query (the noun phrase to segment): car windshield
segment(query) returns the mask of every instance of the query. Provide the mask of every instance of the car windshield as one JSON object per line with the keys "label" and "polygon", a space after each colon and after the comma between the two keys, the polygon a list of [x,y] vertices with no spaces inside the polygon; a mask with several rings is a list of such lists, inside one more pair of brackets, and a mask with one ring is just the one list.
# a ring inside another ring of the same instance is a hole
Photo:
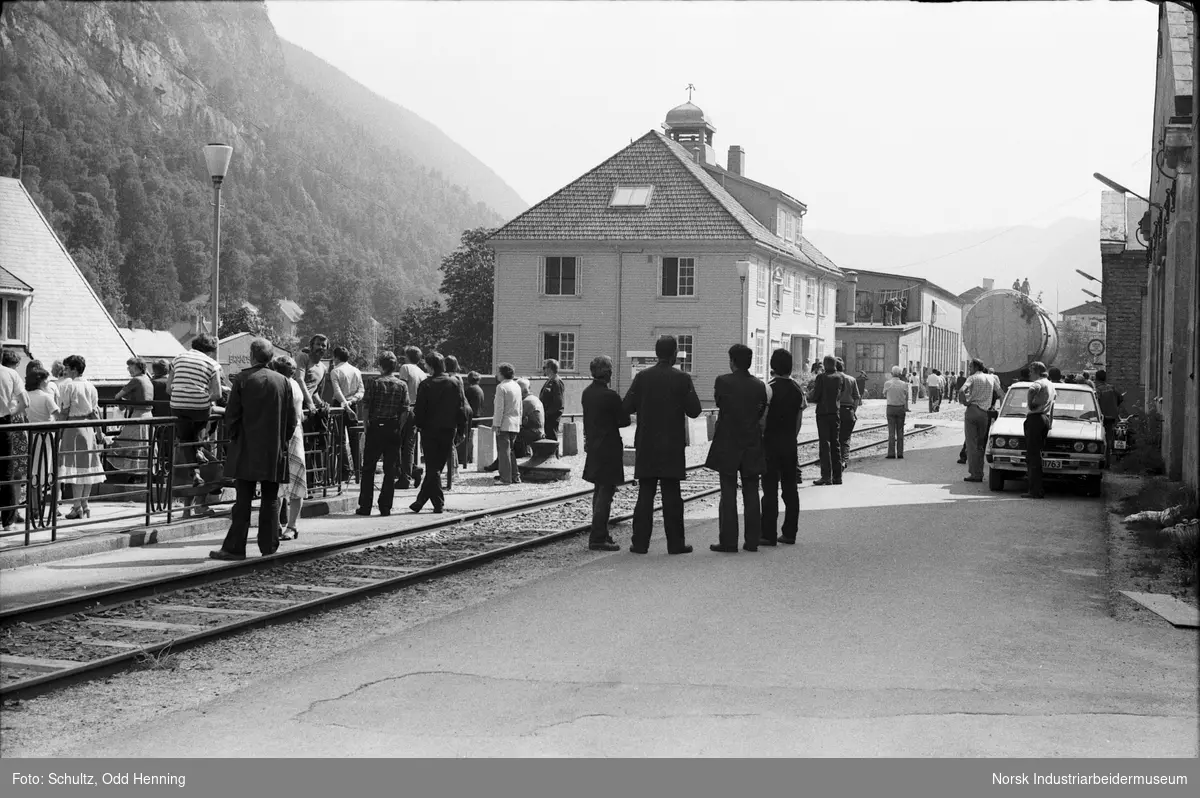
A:
{"label": "car windshield", "polygon": [[[1084,420],[1098,420],[1099,414],[1094,394],[1090,391],[1074,389],[1061,384],[1055,384],[1056,397],[1052,416],[1057,419]],[[1011,388],[1005,398],[1001,411],[1002,416],[1024,417],[1027,411],[1028,386]]]}

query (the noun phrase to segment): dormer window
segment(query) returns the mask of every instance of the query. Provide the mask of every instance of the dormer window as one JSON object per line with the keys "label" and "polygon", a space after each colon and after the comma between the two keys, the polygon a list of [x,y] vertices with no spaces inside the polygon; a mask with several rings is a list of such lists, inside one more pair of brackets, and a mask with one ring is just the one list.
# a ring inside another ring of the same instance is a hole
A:
{"label": "dormer window", "polygon": [[618,185],[614,189],[610,202],[610,207],[647,207],[650,201],[653,193],[653,186],[646,185],[638,186],[626,186]]}

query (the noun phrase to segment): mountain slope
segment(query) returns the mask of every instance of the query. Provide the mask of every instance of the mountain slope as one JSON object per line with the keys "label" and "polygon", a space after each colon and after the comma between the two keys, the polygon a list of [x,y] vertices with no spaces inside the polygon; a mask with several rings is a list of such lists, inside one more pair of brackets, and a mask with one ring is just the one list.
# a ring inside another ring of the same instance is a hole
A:
{"label": "mountain slope", "polygon": [[280,43],[289,76],[299,85],[322,97],[346,119],[363,127],[365,132],[382,146],[408,153],[426,166],[439,171],[451,182],[459,185],[505,218],[511,218],[527,209],[528,205],[493,171],[435,126],[412,112],[376,94],[318,57],[296,45],[282,39]]}
{"label": "mountain slope", "polygon": [[[301,334],[316,332],[310,325],[337,323],[343,344],[366,342],[372,316],[388,324],[410,302],[437,293],[441,258],[456,248],[463,230],[500,224],[502,217],[438,167],[458,145],[438,139],[432,126],[402,150],[380,144],[390,134],[334,103],[306,78],[293,76],[262,2],[171,2],[5,2],[0,20],[0,173],[15,174],[24,126],[24,183],[114,314],[161,327],[181,317],[181,303],[207,291],[211,259],[212,188],[200,150],[206,142],[225,141],[235,152],[222,192],[221,291],[222,307],[236,307],[244,300],[269,309],[280,296],[295,299],[308,311]],[[421,142],[434,148],[427,164]]]}
{"label": "mountain slope", "polygon": [[[1003,228],[988,230],[960,231],[921,236],[885,236],[812,230],[811,239],[841,268],[893,272],[925,278],[957,294],[980,284],[983,278],[993,278],[997,287],[1010,287],[1014,280],[1029,278],[1033,294],[1043,291],[1043,304],[1052,309],[1057,303],[1066,308],[1088,299],[1079,289],[1089,287],[1089,281],[1076,273],[1076,268],[1100,277],[1099,220],[1061,219],[1046,227],[1023,226],[1007,231]],[[1092,282],[1089,289],[1099,293],[1098,285]]]}

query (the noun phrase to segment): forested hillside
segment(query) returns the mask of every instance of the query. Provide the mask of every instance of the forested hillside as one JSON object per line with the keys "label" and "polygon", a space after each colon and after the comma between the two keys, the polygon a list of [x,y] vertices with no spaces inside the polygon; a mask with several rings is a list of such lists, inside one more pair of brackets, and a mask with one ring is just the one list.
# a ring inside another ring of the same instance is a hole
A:
{"label": "forested hillside", "polygon": [[390,324],[406,305],[437,292],[440,260],[455,248],[464,229],[500,223],[500,215],[422,161],[419,140],[404,149],[383,146],[368,117],[347,118],[320,93],[306,87],[312,78],[293,79],[262,3],[5,3],[0,21],[0,175],[16,175],[23,143],[23,181],[117,319],[160,328],[179,319],[183,302],[208,292],[211,257],[212,192],[200,148],[209,141],[229,142],[236,151],[222,192],[221,295],[223,309],[248,301],[272,309],[278,297],[294,298],[308,311],[301,333],[336,321],[346,344],[367,333],[369,316]]}

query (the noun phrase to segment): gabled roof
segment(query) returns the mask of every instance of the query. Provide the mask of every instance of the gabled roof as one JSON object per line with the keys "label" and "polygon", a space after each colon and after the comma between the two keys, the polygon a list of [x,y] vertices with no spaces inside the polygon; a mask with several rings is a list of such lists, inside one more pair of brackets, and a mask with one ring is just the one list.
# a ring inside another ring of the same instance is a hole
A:
{"label": "gabled roof", "polygon": [[29,309],[29,350],[32,356],[47,362],[74,354],[81,354],[87,361],[86,377],[97,382],[128,382],[126,362],[133,354],[113,320],[19,180],[0,177],[0,266],[34,290],[35,298]]}
{"label": "gabled roof", "polygon": [[278,304],[281,311],[288,320],[293,323],[297,323],[303,318],[304,312],[302,308],[294,301],[287,299],[280,299]]}
{"label": "gabled roof", "polygon": [[3,267],[0,267],[0,290],[13,291],[23,293],[32,293],[33,290],[31,286]]}
{"label": "gabled roof", "polygon": [[120,332],[131,349],[140,357],[164,358],[173,357],[186,351],[184,347],[169,331],[134,328],[119,328]]}
{"label": "gabled roof", "polygon": [[958,295],[958,299],[961,301],[964,308],[972,304],[981,296],[989,290],[981,286],[976,286]]}
{"label": "gabled roof", "polygon": [[[652,130],[576,180],[507,223],[491,236],[491,240],[559,240],[582,241],[671,240],[746,240],[810,265],[839,274],[841,270],[805,239],[795,245],[772,233],[711,177],[683,146]],[[608,205],[616,185],[654,185],[650,204],[643,208],[613,208]]]}
{"label": "gabled roof", "polygon": [[1060,316],[1091,315],[1106,315],[1106,309],[1104,305],[1099,302],[1089,301],[1083,304],[1061,311]]}
{"label": "gabled roof", "polygon": [[924,278],[906,275],[861,269],[852,269],[856,274],[865,275],[870,275],[902,280],[920,284],[936,291],[956,301],[960,300],[960,295],[957,295]]}

